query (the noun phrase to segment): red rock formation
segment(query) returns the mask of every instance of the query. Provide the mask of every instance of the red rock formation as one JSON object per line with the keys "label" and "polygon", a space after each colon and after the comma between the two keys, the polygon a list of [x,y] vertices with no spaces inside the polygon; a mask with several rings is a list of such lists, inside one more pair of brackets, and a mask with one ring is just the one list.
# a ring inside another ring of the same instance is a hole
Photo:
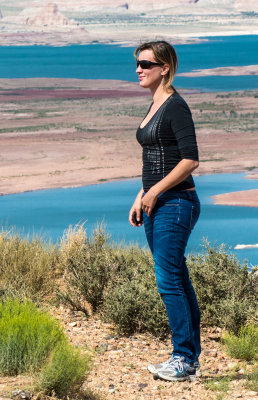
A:
{"label": "red rock formation", "polygon": [[24,22],[26,25],[43,26],[49,26],[53,27],[62,26],[75,25],[74,21],[69,20],[59,12],[58,7],[56,3],[48,3],[37,13],[35,15],[26,17],[24,18]]}

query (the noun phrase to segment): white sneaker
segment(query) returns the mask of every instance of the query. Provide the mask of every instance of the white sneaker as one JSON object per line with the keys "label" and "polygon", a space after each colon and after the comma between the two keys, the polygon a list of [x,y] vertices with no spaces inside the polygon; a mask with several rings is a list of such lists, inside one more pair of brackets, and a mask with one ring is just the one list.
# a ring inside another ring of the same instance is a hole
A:
{"label": "white sneaker", "polygon": [[166,367],[166,365],[170,363],[173,359],[173,355],[169,358],[170,359],[162,363],[158,364],[149,364],[147,368],[149,372],[155,375],[159,373],[157,372],[161,369]]}
{"label": "white sneaker", "polygon": [[186,362],[184,357],[176,356],[174,356],[170,361],[165,364],[162,368],[158,370],[157,375],[160,378],[169,381],[178,381],[191,380],[191,376],[194,376],[196,373],[196,368],[192,365],[191,364]]}

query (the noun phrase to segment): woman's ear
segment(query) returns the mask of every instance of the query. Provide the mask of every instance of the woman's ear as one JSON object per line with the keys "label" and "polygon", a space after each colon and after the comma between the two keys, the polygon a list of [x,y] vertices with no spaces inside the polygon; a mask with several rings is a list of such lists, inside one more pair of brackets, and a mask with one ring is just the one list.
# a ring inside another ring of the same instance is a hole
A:
{"label": "woman's ear", "polygon": [[170,68],[168,64],[164,64],[162,67],[162,73],[160,74],[165,75],[169,72]]}

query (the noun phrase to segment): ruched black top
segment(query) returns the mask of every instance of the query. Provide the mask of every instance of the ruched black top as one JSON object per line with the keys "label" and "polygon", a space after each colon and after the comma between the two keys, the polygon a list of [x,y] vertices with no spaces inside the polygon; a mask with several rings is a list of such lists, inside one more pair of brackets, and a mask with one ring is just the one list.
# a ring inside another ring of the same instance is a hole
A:
{"label": "ruched black top", "polygon": [[[148,123],[143,128],[139,127],[136,134],[137,139],[143,148],[143,152],[142,156],[143,162],[142,178],[144,191],[146,192],[154,185],[162,179],[183,159],[189,159],[198,161],[198,150],[196,140],[195,130],[190,109],[185,101],[176,90],[161,106]],[[191,174],[185,180],[169,190],[177,191],[189,189],[194,187],[194,182]]]}

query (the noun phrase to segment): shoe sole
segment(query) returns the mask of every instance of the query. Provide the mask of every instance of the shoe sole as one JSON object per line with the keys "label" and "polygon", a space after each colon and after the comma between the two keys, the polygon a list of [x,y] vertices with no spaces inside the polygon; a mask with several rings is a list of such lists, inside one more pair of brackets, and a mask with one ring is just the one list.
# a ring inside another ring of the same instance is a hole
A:
{"label": "shoe sole", "polygon": [[147,369],[150,373],[155,374],[159,373],[158,372],[158,370],[153,366],[152,365],[148,365]]}
{"label": "shoe sole", "polygon": [[177,381],[182,382],[180,381],[190,380],[190,376],[189,375],[180,377],[176,377],[176,376],[174,377],[170,376],[172,377],[165,376],[159,373],[155,375],[155,376],[159,377],[154,379],[158,379],[159,378],[164,380],[167,381]]}
{"label": "shoe sole", "polygon": [[188,375],[184,377],[168,377],[163,376],[157,372],[153,374],[154,381],[155,380],[162,379],[162,380],[171,381],[183,381],[188,380],[192,382],[194,382],[201,378],[201,373],[196,374],[192,375]]}

